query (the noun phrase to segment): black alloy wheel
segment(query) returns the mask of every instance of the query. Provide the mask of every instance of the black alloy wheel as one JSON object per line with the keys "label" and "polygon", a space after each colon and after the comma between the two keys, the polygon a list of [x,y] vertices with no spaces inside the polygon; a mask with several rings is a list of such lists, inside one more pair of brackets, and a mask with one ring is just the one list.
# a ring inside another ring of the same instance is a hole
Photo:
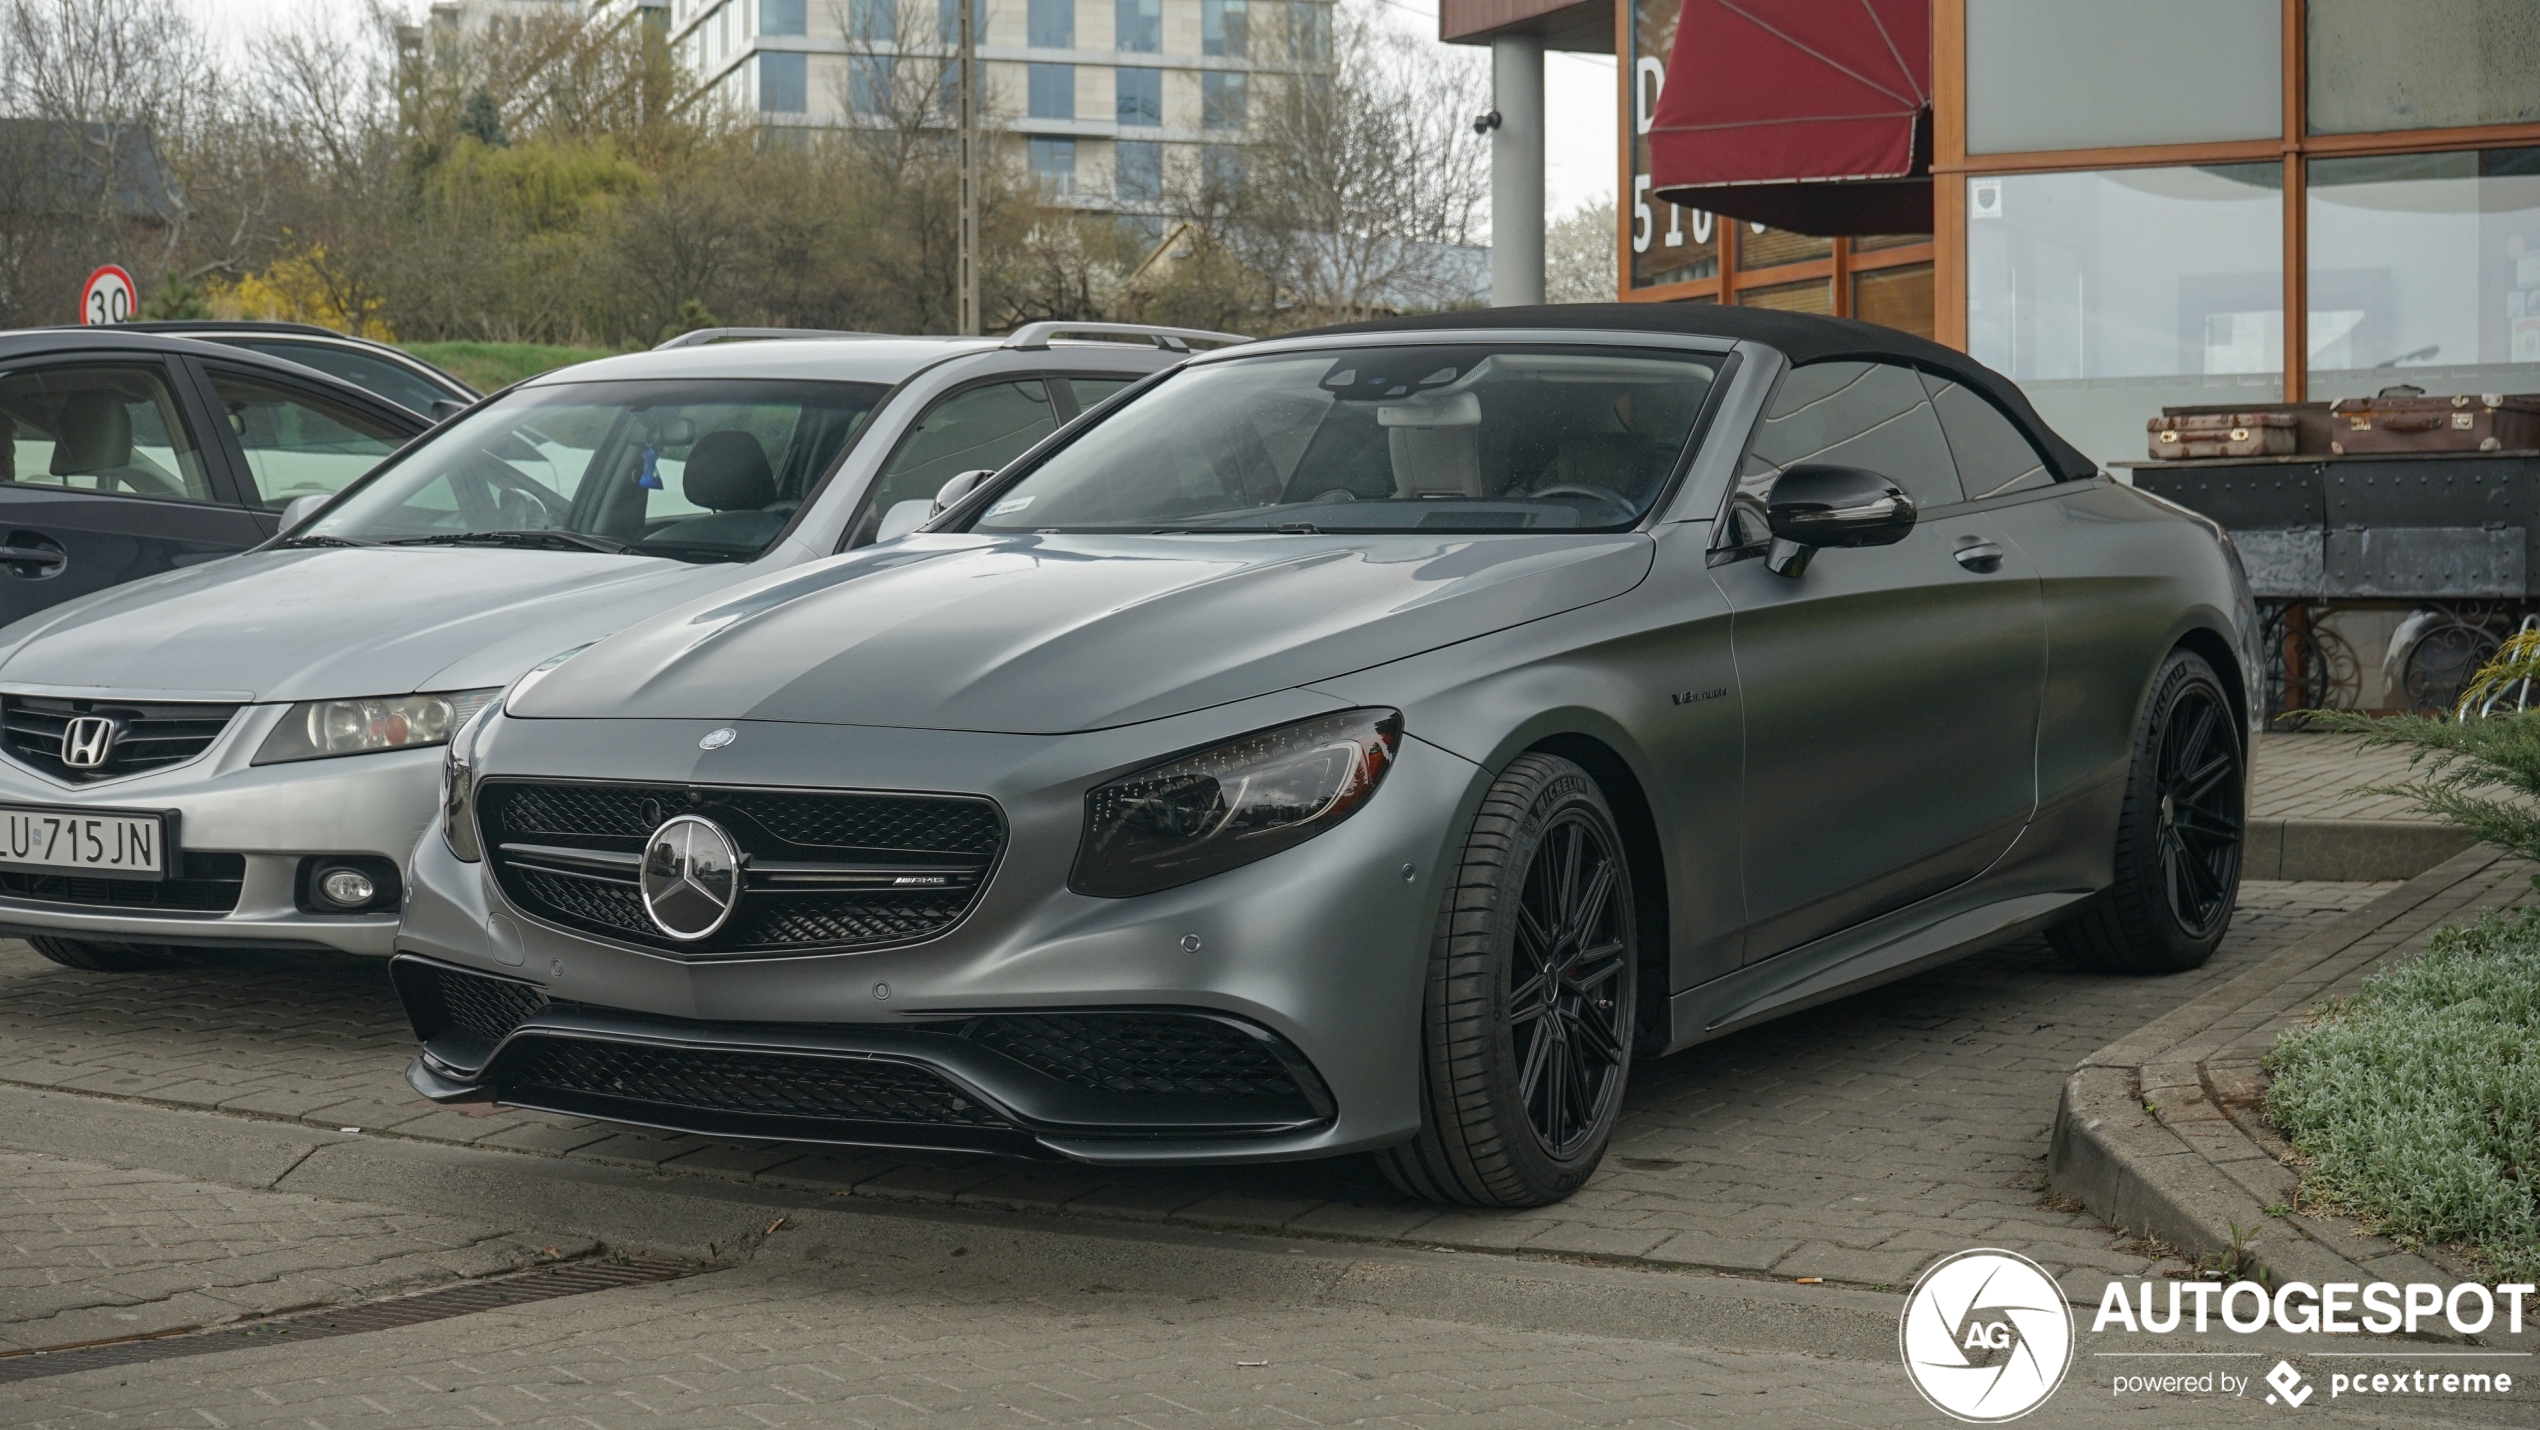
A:
{"label": "black alloy wheel", "polygon": [[2115,973],[2168,973],[2198,967],[2210,957],[2230,924],[2240,878],[2245,824],[2246,743],[2234,706],[2209,663],[2191,651],[2173,651],[2156,674],[2140,723],[2116,836],[2112,883],[2068,922],[2049,930],[2050,942],[2083,968]]}
{"label": "black alloy wheel", "polygon": [[1616,1021],[1631,1001],[1619,992],[1628,981],[1629,917],[1613,896],[1628,884],[1619,848],[1582,810],[1570,810],[1547,831],[1527,870],[1518,908],[1514,956],[1507,964],[1507,1017],[1526,1116],[1546,1151],[1556,1158],[1572,1155],[1595,1132],[1625,1079],[1630,1041],[1629,1023]]}
{"label": "black alloy wheel", "polygon": [[1412,1140],[1376,1156],[1397,1187],[1428,1200],[1478,1206],[1525,1207],[1557,1202],[1586,1182],[1606,1151],[1623,1101],[1636,1025],[1637,913],[1629,860],[1610,806],[1592,775],[1567,759],[1532,753],[1512,761],[1486,795],[1451,876],[1431,954],[1423,1012],[1421,1061],[1422,1129]]}

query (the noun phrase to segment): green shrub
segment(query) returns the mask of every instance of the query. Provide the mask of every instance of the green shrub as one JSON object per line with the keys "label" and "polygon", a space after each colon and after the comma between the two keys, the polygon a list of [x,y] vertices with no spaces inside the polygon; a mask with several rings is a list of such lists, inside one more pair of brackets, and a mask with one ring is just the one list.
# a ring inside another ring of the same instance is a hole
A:
{"label": "green shrub", "polygon": [[569,365],[613,355],[608,349],[536,344],[453,341],[403,344],[406,351],[455,375],[484,392],[489,393],[538,374]]}
{"label": "green shrub", "polygon": [[2438,930],[2422,954],[2376,973],[2356,997],[2324,1006],[2316,1023],[2284,1033],[2267,1061],[2274,1076],[2267,1110],[2295,1147],[2312,1160],[2302,1185],[2305,1200],[2351,1211],[2387,1233],[2411,1240],[2472,1244],[2502,1276],[2528,1281],[2540,1274],[2540,1070],[2540,910],[2517,910]]}

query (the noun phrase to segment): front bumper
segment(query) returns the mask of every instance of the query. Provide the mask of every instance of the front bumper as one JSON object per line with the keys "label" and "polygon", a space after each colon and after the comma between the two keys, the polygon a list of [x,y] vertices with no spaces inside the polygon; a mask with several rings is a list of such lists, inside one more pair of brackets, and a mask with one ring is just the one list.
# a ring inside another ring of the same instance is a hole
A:
{"label": "front bumper", "polygon": [[[715,722],[498,720],[477,747],[482,774],[987,795],[1005,812],[1009,841],[979,902],[956,928],[926,941],[859,952],[693,960],[545,925],[506,903],[484,865],[459,862],[435,832],[416,847],[397,969],[426,1048],[409,1081],[436,1100],[486,1099],[704,1134],[1059,1155],[1097,1163],[1242,1162],[1320,1156],[1386,1145],[1417,1131],[1421,999],[1436,909],[1436,871],[1451,854],[1480,770],[1461,758],[1408,738],[1382,789],[1354,817],[1306,844],[1238,869],[1142,898],[1092,899],[1066,890],[1088,787],[1169,751],[1334,708],[1329,700],[1293,693],[1123,731],[1044,737],[738,723],[739,739],[711,754],[696,747]],[[1205,1098],[1033,1075],[981,1046],[977,1030],[997,1020],[1191,1017],[1256,1038],[1291,1074],[1283,1105],[1207,1106]],[[794,1094],[739,1100],[722,1085],[737,1079],[766,1094],[834,1080],[847,1062],[905,1093],[897,1069],[912,1069],[988,1116],[849,1116],[871,1089],[842,1092],[846,1110],[802,1118]],[[414,971],[434,966],[502,981],[518,991],[491,1025],[460,1037],[410,990]],[[614,1062],[558,1097],[554,1078],[522,1074],[523,1050],[562,1041],[606,1045]],[[677,1090],[710,1074],[718,1088]],[[651,1059],[629,1075],[629,1049]]]}
{"label": "front bumper", "polygon": [[295,893],[302,859],[312,855],[365,855],[401,865],[436,810],[441,750],[430,748],[256,767],[248,763],[285,707],[245,707],[204,754],[189,763],[127,777],[69,786],[0,758],[0,804],[166,811],[177,815],[177,845],[187,855],[229,855],[243,861],[234,906],[190,911],[119,906],[97,889],[57,889],[40,898],[0,891],[0,934],[219,947],[321,949],[384,957],[394,952],[397,912],[326,916],[301,911]]}

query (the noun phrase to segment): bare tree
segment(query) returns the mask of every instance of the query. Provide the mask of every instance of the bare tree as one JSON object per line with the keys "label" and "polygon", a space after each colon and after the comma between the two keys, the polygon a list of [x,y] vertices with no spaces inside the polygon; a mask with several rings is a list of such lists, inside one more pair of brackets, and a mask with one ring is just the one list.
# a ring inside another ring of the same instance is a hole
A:
{"label": "bare tree", "polygon": [[1619,267],[1616,207],[1610,200],[1580,208],[1549,225],[1546,235],[1546,298],[1552,303],[1611,302],[1617,300]]}

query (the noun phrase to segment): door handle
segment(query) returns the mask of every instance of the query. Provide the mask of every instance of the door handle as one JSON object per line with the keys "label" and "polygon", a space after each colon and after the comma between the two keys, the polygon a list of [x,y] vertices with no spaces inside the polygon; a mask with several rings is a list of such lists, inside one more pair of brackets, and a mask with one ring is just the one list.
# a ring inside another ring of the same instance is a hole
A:
{"label": "door handle", "polygon": [[9,532],[4,541],[0,541],[0,568],[21,579],[45,579],[59,574],[67,566],[67,554],[59,543],[38,533],[18,530]]}
{"label": "door handle", "polygon": [[1952,552],[1953,558],[1966,569],[1980,573],[1989,573],[1999,569],[2004,553],[1998,545],[1987,541],[1977,540],[1960,546]]}

